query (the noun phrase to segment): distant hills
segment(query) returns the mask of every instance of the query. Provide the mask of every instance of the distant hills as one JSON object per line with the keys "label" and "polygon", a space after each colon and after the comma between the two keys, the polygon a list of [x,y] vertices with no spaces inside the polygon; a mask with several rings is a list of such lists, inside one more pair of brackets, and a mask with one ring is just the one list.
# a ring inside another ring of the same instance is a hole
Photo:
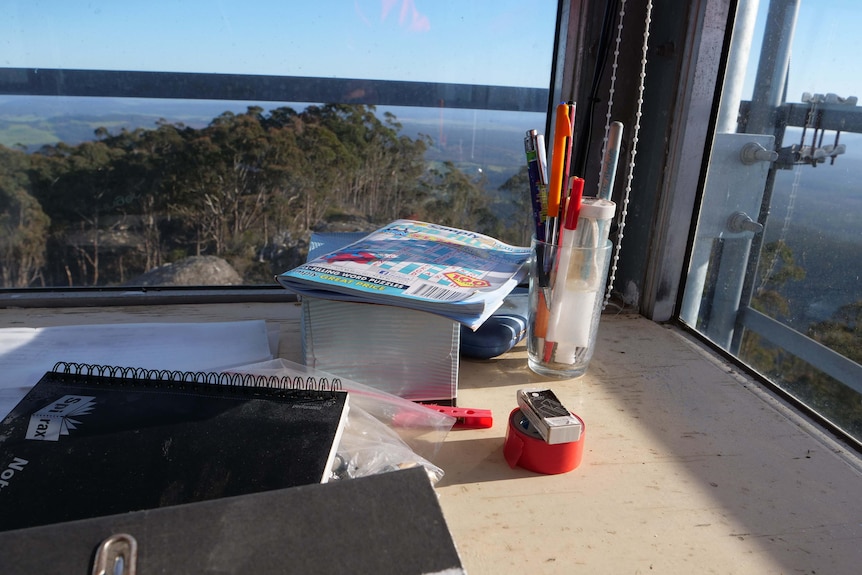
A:
{"label": "distant hills", "polygon": [[[0,96],[0,144],[9,147],[23,146],[32,151],[44,145],[62,142],[72,145],[93,139],[96,128],[104,127],[111,133],[140,128],[153,129],[160,120],[200,129],[225,112],[241,113],[251,106],[260,106],[266,111],[281,107],[290,107],[298,111],[307,107],[305,103],[166,100],[142,99],[17,96]],[[518,171],[523,163],[523,137],[527,130],[544,128],[544,115],[536,113],[453,109],[433,109],[413,107],[377,107],[379,115],[390,111],[402,126],[402,133],[413,138],[423,135],[431,137],[432,145],[427,158],[432,161],[451,161],[467,173],[481,171],[489,178],[489,183],[497,187]]]}

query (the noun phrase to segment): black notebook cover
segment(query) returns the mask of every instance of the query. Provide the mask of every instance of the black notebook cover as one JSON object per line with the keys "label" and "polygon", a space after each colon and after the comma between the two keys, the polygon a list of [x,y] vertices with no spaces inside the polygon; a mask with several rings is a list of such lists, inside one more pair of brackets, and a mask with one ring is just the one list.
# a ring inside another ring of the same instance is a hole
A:
{"label": "black notebook cover", "polygon": [[61,575],[90,573],[95,551],[103,540],[116,533],[130,534],[137,543],[136,572],[142,575],[157,573],[186,574],[252,574],[256,575],[295,574],[373,574],[396,573],[402,575],[463,574],[461,562],[434,491],[423,468],[412,468],[363,478],[338,480],[322,485],[312,485],[229,498],[0,533],[0,572],[4,575]]}
{"label": "black notebook cover", "polygon": [[84,375],[93,368],[65,369],[72,373],[48,372],[0,424],[0,531],[321,482],[326,481],[346,418],[347,392],[317,389],[285,389],[285,381],[256,379],[246,375],[229,377],[222,383],[195,381],[215,374],[158,373],[108,368],[96,370],[104,375]]}

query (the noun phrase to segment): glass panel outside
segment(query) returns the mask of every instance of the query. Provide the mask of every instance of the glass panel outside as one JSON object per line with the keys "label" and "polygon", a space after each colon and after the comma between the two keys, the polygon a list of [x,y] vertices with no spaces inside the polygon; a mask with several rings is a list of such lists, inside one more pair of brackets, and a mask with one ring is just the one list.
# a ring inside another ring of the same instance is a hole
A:
{"label": "glass panel outside", "polygon": [[[862,442],[862,380],[858,376],[862,353],[862,265],[858,254],[862,253],[862,113],[857,96],[862,95],[862,62],[855,53],[858,26],[862,23],[862,4],[848,0],[826,3],[789,0],[740,3],[734,42],[709,168],[681,315],[682,319],[738,357],[850,435]],[[802,342],[796,354],[776,343],[795,338]],[[776,322],[757,320],[763,316]]]}

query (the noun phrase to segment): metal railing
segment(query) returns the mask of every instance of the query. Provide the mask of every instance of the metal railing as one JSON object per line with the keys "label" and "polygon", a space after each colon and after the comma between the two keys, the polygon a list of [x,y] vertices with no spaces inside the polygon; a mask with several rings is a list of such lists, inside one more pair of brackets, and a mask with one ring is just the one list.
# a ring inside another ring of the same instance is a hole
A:
{"label": "metal railing", "polygon": [[740,311],[740,321],[744,327],[756,333],[773,344],[785,350],[858,393],[862,394],[862,366],[799,332],[749,307],[743,307]]}
{"label": "metal railing", "polygon": [[535,88],[422,82],[229,74],[46,69],[0,68],[0,95],[61,96],[258,101],[356,104],[437,108],[452,108],[547,113],[549,104],[549,89]]}

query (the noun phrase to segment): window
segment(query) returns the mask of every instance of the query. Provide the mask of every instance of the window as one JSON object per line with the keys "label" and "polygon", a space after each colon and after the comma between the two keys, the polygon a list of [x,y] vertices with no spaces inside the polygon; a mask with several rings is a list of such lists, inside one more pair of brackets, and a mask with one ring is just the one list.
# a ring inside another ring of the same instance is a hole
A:
{"label": "window", "polygon": [[859,258],[862,248],[862,196],[859,185],[862,160],[862,112],[857,98],[862,92],[862,65],[855,55],[856,31],[862,19],[862,5],[848,1],[824,3],[775,0],[757,3],[740,1],[696,231],[680,315],[682,320],[775,383],[780,389],[810,407],[835,426],[862,442],[862,287]]}
{"label": "window", "polygon": [[[598,173],[611,77],[616,78],[613,116],[624,123],[623,154],[637,152],[637,165],[618,170],[613,199],[632,196],[613,293],[657,322],[677,318],[831,424],[862,443],[862,376],[859,319],[862,302],[857,256],[862,240],[858,189],[862,126],[858,96],[859,61],[852,48],[862,9],[849,0],[820,3],[791,0],[707,0],[695,3],[661,0],[462,3],[409,0],[297,3],[257,1],[235,6],[213,1],[118,3],[105,1],[65,2],[46,11],[39,3],[16,1],[0,24],[5,49],[0,81],[0,284],[3,293],[35,288],[115,288],[171,281],[141,275],[192,258],[217,257],[236,275],[215,282],[274,287],[272,276],[302,261],[312,229],[361,231],[402,215],[475,229],[524,245],[530,234],[523,140],[526,130],[545,128],[549,105],[568,98],[578,102],[578,164],[586,177]],[[727,22],[735,23],[729,53],[724,57]],[[637,89],[642,67],[646,69],[643,99]],[[625,33],[615,37],[623,12]]]}
{"label": "window", "polygon": [[[296,3],[267,1],[232,3],[208,1],[119,3],[106,1],[58,3],[47,10],[39,2],[13,2],[0,26],[5,41],[0,83],[0,270],[0,288],[63,288],[188,284],[274,285],[273,276],[303,261],[312,229],[367,230],[401,216],[477,229],[517,244],[529,242],[523,137],[527,129],[544,128],[558,7],[550,2],[432,2],[413,0]],[[200,263],[189,280],[180,278],[180,262]],[[205,278],[200,270],[217,270],[219,274]]]}

